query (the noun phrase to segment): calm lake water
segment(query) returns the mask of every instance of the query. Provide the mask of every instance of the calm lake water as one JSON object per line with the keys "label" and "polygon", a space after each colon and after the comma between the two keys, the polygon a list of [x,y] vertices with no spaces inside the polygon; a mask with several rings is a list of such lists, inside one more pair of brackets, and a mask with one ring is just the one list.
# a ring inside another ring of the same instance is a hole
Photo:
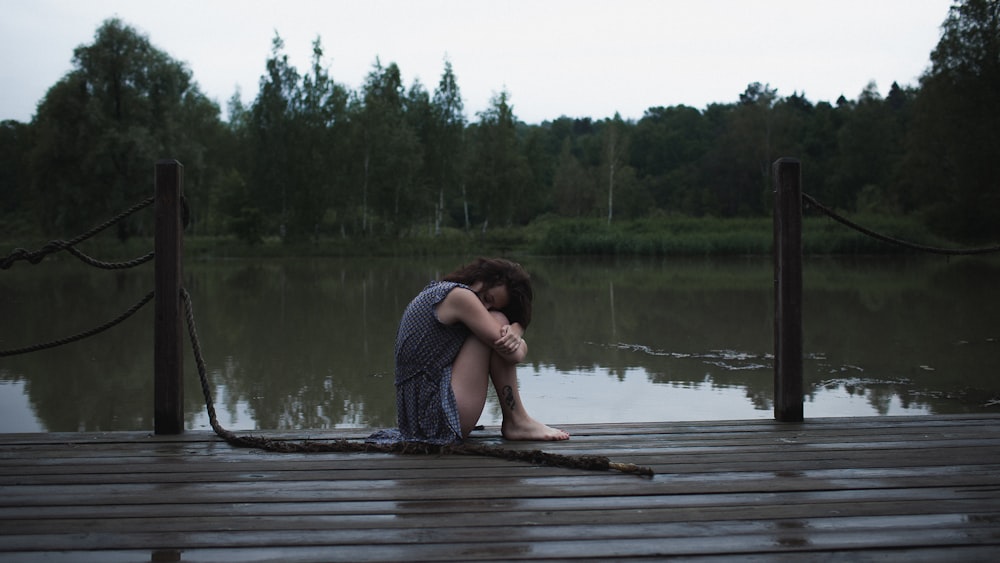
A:
{"label": "calm lake water", "polygon": [[[535,319],[525,338],[530,342],[529,361],[519,367],[523,398],[528,411],[548,424],[773,418],[773,276],[770,258],[708,259],[576,259],[531,257],[520,260],[532,272],[536,289]],[[184,282],[193,299],[196,321],[221,424],[233,430],[393,426],[395,422],[392,351],[398,317],[408,302],[429,280],[438,278],[465,260],[460,258],[406,259],[332,259],[226,260],[186,263]],[[805,417],[891,415],[1000,411],[1000,262],[994,259],[920,257],[807,259],[805,273]],[[1,432],[143,430],[152,429],[152,303],[126,322],[96,337],[55,349],[0,359],[0,428]],[[124,272],[100,272],[68,258],[32,266],[22,262],[0,273],[0,350],[14,349],[80,332],[117,316],[152,289],[152,264]],[[187,428],[208,427],[195,366],[188,351],[185,377]],[[499,408],[492,396],[480,423],[499,424]]]}

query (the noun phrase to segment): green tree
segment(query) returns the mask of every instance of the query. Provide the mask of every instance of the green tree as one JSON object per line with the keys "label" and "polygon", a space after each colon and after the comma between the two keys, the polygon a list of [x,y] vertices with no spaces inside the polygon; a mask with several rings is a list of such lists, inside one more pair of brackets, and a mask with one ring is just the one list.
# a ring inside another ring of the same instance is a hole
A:
{"label": "green tree", "polygon": [[505,90],[492,98],[490,107],[478,114],[480,120],[473,129],[473,152],[470,164],[469,179],[471,187],[471,198],[478,220],[482,221],[483,233],[491,220],[506,225],[513,223],[528,182],[528,166],[520,147],[513,107],[508,103],[509,95]]}
{"label": "green tree", "polygon": [[25,218],[29,194],[26,164],[26,151],[29,146],[29,129],[27,125],[13,120],[0,121],[0,220],[1,230],[9,234],[20,233],[20,231],[31,230]]}
{"label": "green tree", "polygon": [[626,167],[626,156],[628,152],[629,138],[627,134],[627,128],[617,111],[614,118],[606,121],[602,128],[602,163],[601,170],[606,173],[607,201],[607,223],[611,224],[614,213],[614,201],[615,189],[622,183],[622,179],[625,174],[622,169]]}
{"label": "green tree", "polygon": [[372,234],[375,222],[381,222],[385,233],[395,234],[410,226],[414,211],[411,200],[422,160],[421,147],[416,133],[406,118],[404,90],[398,65],[391,63],[384,68],[377,58],[352,106],[353,124],[352,138],[359,155],[361,204],[362,233]]}
{"label": "green tree", "polygon": [[[207,144],[220,130],[217,107],[200,92],[187,68],[150,44],[149,39],[118,19],[109,19],[96,31],[94,43],[74,49],[73,69],[47,92],[32,123],[34,141],[29,160],[31,184],[41,225],[46,233],[63,235],[86,228],[150,195],[151,170],[156,159],[176,158],[194,171],[209,166]],[[118,238],[150,232],[152,221],[142,214],[118,225]],[[193,174],[185,176],[186,193],[197,193],[210,174]]]}
{"label": "green tree", "polygon": [[921,78],[921,89],[915,100],[914,124],[911,129],[903,176],[901,199],[904,205],[913,208],[924,206],[930,226],[941,233],[974,241],[1000,239],[1000,132],[1000,112],[995,111],[1000,102],[1000,0],[962,0],[951,7],[942,27],[941,39],[931,54],[931,67]]}
{"label": "green tree", "polygon": [[445,214],[447,201],[457,201],[464,185],[465,139],[466,119],[464,113],[464,105],[451,63],[446,60],[444,70],[432,100],[433,121],[434,125],[426,147],[426,165],[431,186],[437,189],[437,201],[435,207],[435,233],[439,233]]}
{"label": "green tree", "polygon": [[776,110],[781,116],[778,120],[782,131],[781,135],[784,140],[776,153],[776,157],[788,156],[800,158],[803,163],[802,174],[804,190],[830,205],[840,205],[835,195],[836,184],[832,181],[836,174],[836,165],[835,160],[838,153],[839,131],[844,120],[844,110],[827,102],[820,102],[813,105],[802,96],[800,100],[793,101],[789,99],[784,100],[777,105]]}
{"label": "green tree", "polygon": [[[606,188],[606,176],[600,170],[600,163],[603,155],[600,144],[600,140],[590,119],[575,119],[561,117],[546,126],[546,135],[529,135],[528,140],[532,142],[535,150],[545,150],[549,158],[542,160],[527,152],[532,172],[537,175],[536,183],[549,177],[541,195],[552,201],[548,203],[557,214],[572,217],[599,217],[601,209],[606,210],[601,204],[600,187]],[[607,200],[607,192],[602,197]]]}
{"label": "green tree", "polygon": [[419,151],[419,157],[415,159],[416,169],[409,185],[402,188],[407,192],[399,195],[403,205],[406,205],[406,213],[399,213],[402,226],[411,227],[419,223],[425,224],[433,232],[437,232],[439,223],[438,203],[440,193],[436,186],[437,181],[433,160],[427,156],[434,148],[437,142],[437,125],[435,111],[430,95],[419,80],[414,80],[405,98],[404,112],[405,122],[414,134]]}
{"label": "green tree", "polygon": [[701,215],[708,211],[703,206],[704,188],[700,179],[701,169],[705,155],[710,145],[708,122],[699,110],[686,106],[650,107],[635,125],[630,144],[630,162],[644,191],[651,195],[655,207],[668,212]]}
{"label": "green tree", "polygon": [[837,137],[838,145],[837,155],[830,180],[832,197],[829,203],[846,209],[865,208],[887,212],[893,211],[896,206],[890,200],[889,195],[896,166],[902,152],[909,102],[907,94],[894,83],[890,93],[890,98],[885,100],[879,94],[875,83],[871,81],[861,93],[856,103],[844,106],[844,120]]}
{"label": "green tree", "polygon": [[244,108],[236,95],[230,103],[230,126],[242,147],[237,158],[241,164],[224,181],[226,188],[225,206],[230,214],[232,231],[248,242],[260,241],[265,233],[278,233],[284,241],[292,242],[315,236],[345,222],[350,206],[345,179],[348,117],[347,113],[348,93],[345,87],[335,82],[324,65],[324,53],[320,38],[313,40],[310,72],[302,75],[290,64],[280,37],[276,34],[272,42],[272,52],[260,81],[260,91],[250,108]]}
{"label": "green tree", "polygon": [[552,210],[553,200],[552,190],[556,159],[558,148],[552,149],[553,136],[551,129],[544,126],[525,126],[520,133],[522,147],[522,151],[527,169],[524,189],[525,195],[519,205],[519,221],[526,223],[546,214]]}
{"label": "green tree", "polygon": [[[319,37],[314,41],[311,72],[303,77],[298,95],[299,101],[294,121],[296,151],[292,156],[292,168],[285,172],[293,179],[295,189],[290,199],[291,211],[290,234],[296,238],[309,235],[317,236],[330,208],[335,202],[344,200],[348,188],[343,181],[346,162],[342,156],[347,137],[347,90],[332,79],[323,64],[323,51]],[[346,206],[338,206],[333,215],[345,215]]]}
{"label": "green tree", "polygon": [[240,240],[253,244],[261,242],[265,233],[264,219],[263,214],[259,207],[251,207],[252,197],[249,190],[248,177],[251,173],[252,159],[250,148],[252,143],[250,110],[243,105],[238,89],[230,99],[227,106],[229,118],[226,131],[229,142],[223,147],[222,162],[224,170],[213,200],[213,208],[218,212],[212,216],[216,222],[214,228],[237,236]]}
{"label": "green tree", "polygon": [[287,54],[283,52],[285,45],[277,32],[272,40],[271,56],[266,62],[266,73],[260,77],[260,89],[246,116],[247,132],[246,136],[248,160],[244,168],[248,173],[244,200],[235,202],[234,217],[239,225],[246,222],[257,223],[256,217],[263,217],[266,232],[279,234],[283,239],[287,236],[291,217],[290,199],[298,187],[290,174],[297,159],[297,152],[301,148],[297,120],[299,110],[299,72],[289,62]]}
{"label": "green tree", "polygon": [[563,216],[574,218],[592,216],[596,210],[598,203],[598,189],[594,182],[595,177],[588,172],[572,150],[572,138],[566,137],[563,141],[563,146],[558,159],[553,181],[553,190],[556,212]]}
{"label": "green tree", "polygon": [[740,102],[733,116],[731,133],[743,146],[746,160],[736,159],[737,164],[746,167],[736,174],[737,181],[733,187],[738,205],[737,211],[744,215],[748,210],[752,213],[762,213],[764,202],[772,191],[771,176],[771,166],[776,157],[774,138],[774,107],[778,99],[777,91],[759,83],[751,83],[740,97]]}

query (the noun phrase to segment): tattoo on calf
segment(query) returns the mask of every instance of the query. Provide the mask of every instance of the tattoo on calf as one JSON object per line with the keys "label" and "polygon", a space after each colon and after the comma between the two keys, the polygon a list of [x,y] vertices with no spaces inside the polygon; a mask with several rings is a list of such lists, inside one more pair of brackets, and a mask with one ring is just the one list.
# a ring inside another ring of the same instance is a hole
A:
{"label": "tattoo on calf", "polygon": [[509,385],[504,387],[502,391],[503,395],[503,399],[506,404],[511,410],[515,409],[516,405],[512,388]]}

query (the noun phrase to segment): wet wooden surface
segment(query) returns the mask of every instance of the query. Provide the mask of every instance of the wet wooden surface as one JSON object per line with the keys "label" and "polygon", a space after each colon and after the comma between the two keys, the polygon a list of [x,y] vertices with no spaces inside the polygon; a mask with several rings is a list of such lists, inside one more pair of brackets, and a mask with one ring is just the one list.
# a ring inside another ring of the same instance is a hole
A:
{"label": "wet wooden surface", "polygon": [[[161,438],[142,432],[112,433],[0,434],[0,561],[348,561],[614,559],[678,557],[685,560],[994,561],[1000,545],[1000,415],[808,419],[801,424],[769,421],[681,422],[568,426],[574,438],[564,443],[516,443],[508,446],[569,454],[597,454],[654,468],[655,477],[544,467],[481,457],[352,453],[283,454],[233,448],[206,431]],[[366,429],[265,434],[271,438],[363,438]],[[497,429],[487,428],[476,440],[500,444]]]}

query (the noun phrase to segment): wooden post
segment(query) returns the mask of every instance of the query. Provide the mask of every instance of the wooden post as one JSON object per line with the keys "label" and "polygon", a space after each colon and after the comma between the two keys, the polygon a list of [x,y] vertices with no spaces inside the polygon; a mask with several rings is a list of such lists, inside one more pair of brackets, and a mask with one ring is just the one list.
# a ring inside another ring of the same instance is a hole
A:
{"label": "wooden post", "polygon": [[802,211],[801,168],[799,159],[781,158],[773,163],[774,191],[774,209],[773,213],[774,235],[775,316],[774,321],[774,415],[776,420],[794,422],[803,420],[803,365],[802,292]]}
{"label": "wooden post", "polygon": [[154,434],[179,434],[184,432],[183,389],[183,322],[180,292],[182,279],[182,229],[181,202],[183,194],[183,166],[175,160],[162,160],[155,163],[155,264],[154,377]]}

